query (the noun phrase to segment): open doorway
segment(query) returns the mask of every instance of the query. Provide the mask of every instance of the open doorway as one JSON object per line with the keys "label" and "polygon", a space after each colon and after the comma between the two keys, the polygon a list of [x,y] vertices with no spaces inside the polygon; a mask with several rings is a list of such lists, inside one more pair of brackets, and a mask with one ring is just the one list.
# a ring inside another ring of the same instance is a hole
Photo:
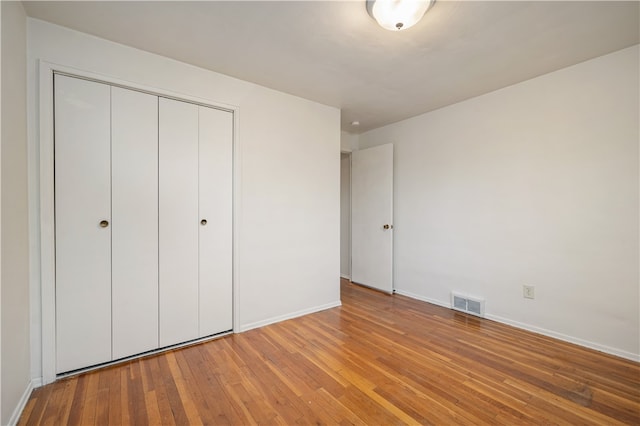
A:
{"label": "open doorway", "polygon": [[351,280],[351,154],[347,152],[341,152],[340,192],[341,196],[340,201],[340,277]]}

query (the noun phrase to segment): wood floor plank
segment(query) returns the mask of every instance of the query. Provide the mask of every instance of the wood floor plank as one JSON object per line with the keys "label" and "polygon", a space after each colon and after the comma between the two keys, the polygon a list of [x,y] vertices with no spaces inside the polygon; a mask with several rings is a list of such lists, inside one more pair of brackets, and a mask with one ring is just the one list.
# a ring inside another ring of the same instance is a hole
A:
{"label": "wood floor plank", "polygon": [[144,372],[141,376],[142,382],[142,390],[144,394],[144,402],[149,425],[157,425],[162,424],[162,416],[158,402],[158,392],[154,381],[152,377],[151,362],[146,358],[141,364],[141,368]]}
{"label": "wood floor plank", "polygon": [[236,425],[266,424],[270,425],[319,424],[361,425],[365,424],[504,425],[552,424],[611,425],[640,425],[640,364],[398,295],[391,296],[341,281],[342,306],[295,319],[63,379],[33,391],[18,425],[68,424],[73,425],[112,424],[186,425],[195,424]]}
{"label": "wood floor plank", "polygon": [[192,410],[194,407],[192,401],[189,400],[180,370],[175,359],[175,351],[170,351],[163,358],[163,366],[165,367],[162,372],[164,379],[164,384],[169,388],[169,402],[177,425],[190,424],[195,424],[200,423],[197,411]]}
{"label": "wood floor plank", "polygon": [[26,424],[28,419],[31,417],[32,413],[37,401],[37,397],[33,397],[33,393],[32,396],[27,403],[24,408],[20,418],[17,424],[17,426],[22,426]]}
{"label": "wood floor plank", "polygon": [[92,425],[96,424],[96,410],[98,399],[98,392],[100,375],[96,371],[87,373],[85,390],[84,403],[82,403],[82,415],[78,424],[85,425]]}
{"label": "wood floor plank", "polygon": [[44,424],[47,425],[53,425],[58,424],[57,420],[64,405],[62,398],[62,394],[64,393],[65,389],[64,387],[60,387],[53,390],[47,401],[47,406],[43,414]]}
{"label": "wood floor plank", "polygon": [[51,402],[50,397],[54,390],[52,387],[48,388],[42,387],[34,391],[34,394],[37,393],[37,401],[33,410],[30,417],[31,421],[33,421],[38,424],[42,424],[47,419],[42,419],[47,405]]}
{"label": "wood floor plank", "polygon": [[339,424],[339,423],[355,425],[363,425],[365,424],[353,411],[343,404],[324,389],[320,388],[309,394],[302,395],[302,401],[308,401],[309,407],[310,410],[322,409],[333,420],[327,423],[331,424]]}

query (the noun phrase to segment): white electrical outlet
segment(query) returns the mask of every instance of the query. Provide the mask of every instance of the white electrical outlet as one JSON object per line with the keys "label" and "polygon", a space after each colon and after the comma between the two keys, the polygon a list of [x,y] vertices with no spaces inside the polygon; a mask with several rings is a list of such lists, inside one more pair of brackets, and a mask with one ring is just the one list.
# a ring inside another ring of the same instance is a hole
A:
{"label": "white electrical outlet", "polygon": [[523,285],[523,296],[524,298],[533,299],[535,298],[535,286]]}

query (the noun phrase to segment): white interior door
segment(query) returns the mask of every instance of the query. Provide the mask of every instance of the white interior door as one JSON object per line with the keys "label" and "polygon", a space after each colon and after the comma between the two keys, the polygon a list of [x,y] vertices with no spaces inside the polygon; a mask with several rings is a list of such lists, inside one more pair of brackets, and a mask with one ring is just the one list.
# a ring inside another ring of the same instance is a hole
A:
{"label": "white interior door", "polygon": [[158,348],[158,97],[122,88],[112,87],[112,268],[113,358],[117,359]]}
{"label": "white interior door", "polygon": [[232,181],[233,113],[200,106],[199,111],[199,206],[200,216],[199,247],[199,336],[203,337],[232,329]]}
{"label": "white interior door", "polygon": [[351,176],[352,180],[352,265],[351,278],[353,282],[381,290],[389,293],[393,292],[393,250],[393,144],[388,144],[352,152]]}
{"label": "white interior door", "polygon": [[56,270],[56,372],[61,373],[111,360],[111,245],[110,172],[110,86],[56,74],[54,83],[55,103],[55,174]]}
{"label": "white interior door", "polygon": [[198,205],[199,192],[198,186],[199,175],[198,170],[198,105],[164,98],[159,98],[159,313],[159,338],[160,346],[167,346],[199,338],[198,236],[200,224]]}

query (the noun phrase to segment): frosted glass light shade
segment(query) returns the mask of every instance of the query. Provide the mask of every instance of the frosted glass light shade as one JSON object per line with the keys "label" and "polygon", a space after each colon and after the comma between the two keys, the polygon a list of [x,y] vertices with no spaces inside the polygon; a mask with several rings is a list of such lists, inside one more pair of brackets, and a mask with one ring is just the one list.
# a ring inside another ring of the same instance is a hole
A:
{"label": "frosted glass light shade", "polygon": [[366,5],[368,13],[377,21],[379,25],[388,30],[397,31],[409,28],[417,23],[423,16],[435,0],[367,0]]}

